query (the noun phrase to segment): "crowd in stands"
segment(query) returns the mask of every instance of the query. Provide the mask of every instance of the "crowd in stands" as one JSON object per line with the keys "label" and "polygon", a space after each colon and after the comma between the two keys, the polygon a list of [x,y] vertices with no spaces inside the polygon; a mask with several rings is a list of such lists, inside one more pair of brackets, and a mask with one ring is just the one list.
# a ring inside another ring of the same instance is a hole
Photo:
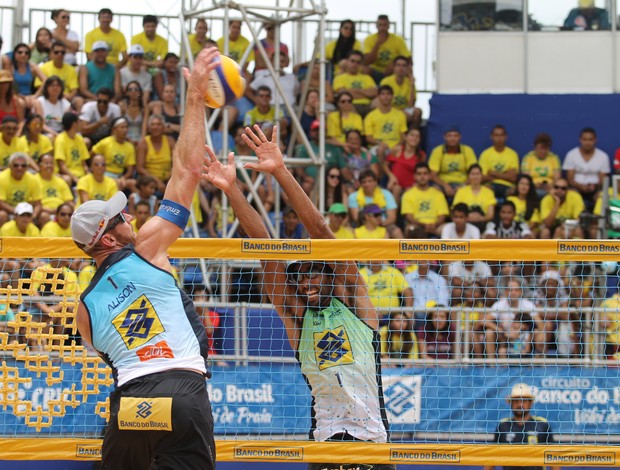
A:
{"label": "crowd in stands", "polygon": [[[423,149],[422,112],[417,106],[411,54],[402,38],[390,31],[389,17],[380,14],[376,23],[377,32],[359,41],[353,20],[342,21],[337,39],[327,44],[326,119],[325,172],[316,165],[297,166],[294,173],[310,197],[326,209],[326,218],[337,239],[385,239],[390,238],[473,239],[597,238],[603,181],[611,173],[609,155],[596,147],[596,130],[585,127],[576,139],[580,143],[561,160],[552,150],[552,137],[544,133],[537,134],[531,151],[521,157],[509,147],[507,129],[499,123],[492,128],[489,147],[477,156],[455,124],[444,130],[444,143],[426,153]],[[167,39],[157,34],[158,17],[144,15],[143,30],[129,41],[113,26],[113,13],[105,7],[98,14],[99,26],[80,38],[70,27],[70,13],[63,9],[52,11],[53,29],[39,28],[32,44],[19,43],[1,58],[0,82],[0,236],[70,236],[69,223],[73,210],[88,199],[107,199],[120,189],[129,195],[128,212],[137,231],[155,213],[170,176],[173,150],[180,131],[181,78],[178,54],[169,51]],[[585,354],[583,307],[593,307],[595,296],[591,281],[595,269],[588,265],[577,275],[573,265],[467,262],[440,263],[371,262],[362,270],[376,306],[393,309],[383,318],[383,354],[390,358],[453,358],[457,330],[466,336],[471,357],[509,358],[542,356],[574,357]],[[229,56],[240,62],[248,83],[244,97],[228,109],[228,135],[224,135],[221,118],[211,132],[215,152],[220,152],[224,144],[239,155],[253,155],[240,136],[244,126],[259,125],[268,137],[277,124],[284,153],[294,148],[292,157],[307,159],[319,150],[319,65],[314,61],[291,68],[288,45],[275,42],[276,23],[265,22],[261,46],[247,52],[250,42],[241,35],[241,20],[231,20],[228,35]],[[228,233],[235,216],[229,208],[226,223],[220,192],[205,182],[195,197],[194,210],[201,237],[242,236]],[[295,212],[279,197],[271,178],[257,182],[257,195],[284,238],[303,238],[307,235]],[[223,51],[225,38],[209,39],[207,21],[199,18],[189,39],[192,55],[215,44]],[[17,274],[35,273],[44,263],[8,261],[2,271],[2,286],[16,282]],[[79,261],[60,266],[66,279],[74,279],[80,291],[93,275],[92,265]],[[617,300],[614,314],[602,321],[610,345],[605,352],[610,358],[619,353]],[[275,108],[285,100],[301,111],[301,124],[310,147],[299,138],[289,146],[294,133],[288,107]],[[267,67],[267,59],[278,69],[282,98]],[[213,314],[204,314],[206,328],[212,331],[219,321]],[[310,88],[302,100],[300,83],[307,78]],[[35,307],[44,316],[50,307],[41,303]],[[79,50],[87,55],[86,63],[78,64]],[[319,191],[318,178],[325,174],[324,191]],[[205,300],[205,290],[196,288],[196,297]],[[276,215],[273,207],[285,207]]]}

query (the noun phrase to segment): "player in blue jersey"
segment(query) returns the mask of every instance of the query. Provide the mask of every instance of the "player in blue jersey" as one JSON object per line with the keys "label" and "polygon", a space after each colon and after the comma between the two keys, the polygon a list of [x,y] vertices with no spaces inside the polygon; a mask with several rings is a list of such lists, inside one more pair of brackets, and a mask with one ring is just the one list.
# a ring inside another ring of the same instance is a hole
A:
{"label": "player in blue jersey", "polygon": [[[336,263],[307,261],[288,263],[280,261],[262,261],[264,290],[269,295],[285,326],[290,343],[297,357],[312,394],[312,426],[310,437],[317,441],[360,441],[386,443],[389,436],[380,377],[380,351],[378,331],[378,315],[368,296],[367,287],[354,261]],[[277,128],[270,142],[256,125],[253,131],[247,127],[243,138],[258,158],[258,162],[245,164],[246,168],[272,174],[281,186],[311,238],[331,239],[335,237],[323,217],[284,164],[283,156],[277,144]],[[225,193],[246,233],[253,238],[269,238],[269,234],[257,212],[251,207],[237,185],[233,153],[228,156],[228,165],[222,165],[212,153],[208,152],[205,164],[205,178]],[[326,463],[309,465],[309,469],[393,469],[394,465],[378,465]]]}
{"label": "player in blue jersey", "polygon": [[128,200],[121,191],[107,201],[89,201],[80,206],[73,215],[71,225],[72,237],[76,244],[95,260],[97,271],[90,285],[82,295],[77,314],[77,324],[82,337],[95,348],[112,369],[116,387],[110,397],[110,417],[103,441],[102,464],[103,469],[215,469],[215,448],[213,434],[213,419],[205,382],[208,339],[190,298],[175,284],[167,254],[168,248],[183,232],[187,224],[191,202],[201,175],[204,153],[205,132],[204,125],[205,113],[204,100],[210,72],[217,66],[218,53],[216,47],[200,51],[191,74],[185,70],[188,88],[183,126],[173,157],[172,177],[168,183],[158,214],[143,225],[137,235],[129,222],[132,217],[123,213]]}

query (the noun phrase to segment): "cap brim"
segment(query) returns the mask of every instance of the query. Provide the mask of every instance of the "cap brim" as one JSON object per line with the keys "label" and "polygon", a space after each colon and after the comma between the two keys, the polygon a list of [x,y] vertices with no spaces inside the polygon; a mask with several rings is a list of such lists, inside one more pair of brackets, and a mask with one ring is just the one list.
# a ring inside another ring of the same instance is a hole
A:
{"label": "cap brim", "polygon": [[106,212],[110,217],[114,216],[118,214],[124,210],[127,204],[127,197],[123,192],[119,191],[106,202],[107,207],[106,208]]}

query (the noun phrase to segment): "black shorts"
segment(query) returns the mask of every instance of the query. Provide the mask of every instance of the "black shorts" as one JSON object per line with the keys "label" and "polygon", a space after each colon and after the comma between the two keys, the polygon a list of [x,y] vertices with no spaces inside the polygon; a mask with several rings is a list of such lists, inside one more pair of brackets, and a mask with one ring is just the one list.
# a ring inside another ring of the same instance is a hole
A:
{"label": "black shorts", "polygon": [[112,470],[187,469],[206,470],[215,469],[215,446],[213,434],[213,419],[204,377],[196,372],[177,370],[173,370],[141,377],[130,381],[110,394],[110,419],[105,433],[102,452],[102,468]]}
{"label": "black shorts", "polygon": [[[308,466],[308,470],[396,470],[396,466],[391,464],[349,464],[327,463],[310,463]],[[333,442],[364,442],[346,432],[335,434],[326,441]]]}

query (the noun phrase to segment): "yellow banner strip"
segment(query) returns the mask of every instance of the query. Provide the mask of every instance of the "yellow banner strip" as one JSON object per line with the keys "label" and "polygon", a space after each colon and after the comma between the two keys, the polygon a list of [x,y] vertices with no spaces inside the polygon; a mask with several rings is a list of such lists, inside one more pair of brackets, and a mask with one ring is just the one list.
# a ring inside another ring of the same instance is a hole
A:
{"label": "yellow banner strip", "polygon": [[[271,240],[249,239],[179,239],[169,250],[170,257],[178,258],[237,259],[262,259],[377,260],[418,260],[422,259],[441,260],[486,260],[501,261],[510,260],[533,261],[597,261],[616,260],[620,255],[620,240],[481,240],[459,241],[437,240]],[[87,257],[67,238],[30,238],[2,237],[0,241],[0,258],[70,258]]]}
{"label": "yellow banner strip", "polygon": [[[620,463],[620,449],[616,446],[523,445],[468,444],[458,445],[338,443],[321,443],[301,441],[246,441],[220,440],[216,443],[218,461],[290,462],[359,463],[376,464],[380,463],[407,464],[446,464],[471,466],[516,464],[526,466],[556,465],[561,466],[614,466]],[[93,439],[33,438],[29,439],[0,439],[0,460],[101,460],[101,440]]]}

